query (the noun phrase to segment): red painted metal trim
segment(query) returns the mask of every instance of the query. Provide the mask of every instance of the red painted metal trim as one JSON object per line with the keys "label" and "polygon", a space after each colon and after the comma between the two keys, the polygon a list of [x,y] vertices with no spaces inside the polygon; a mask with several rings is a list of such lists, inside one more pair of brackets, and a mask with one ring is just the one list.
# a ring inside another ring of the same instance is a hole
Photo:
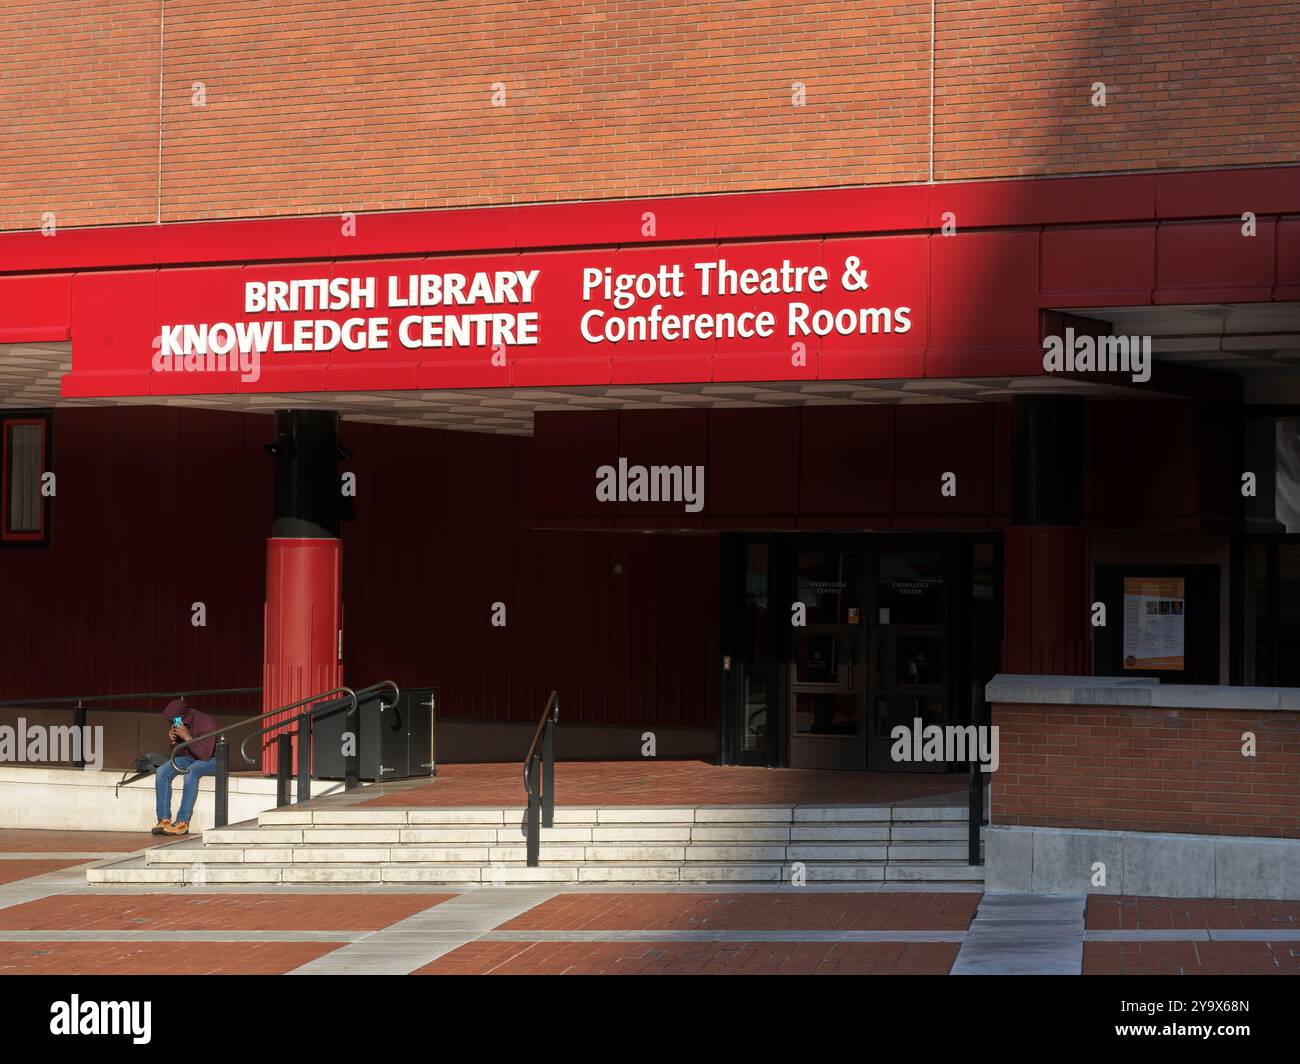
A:
{"label": "red painted metal trim", "polygon": [[1234,217],[1248,209],[1260,214],[1300,213],[1300,166],[1154,174],[1096,176],[731,194],[712,196],[450,209],[357,215],[355,235],[347,236],[339,215],[61,230],[54,238],[32,231],[0,233],[0,273],[332,259],[507,250],[644,244],[938,230],[949,211],[960,229],[1127,222],[1200,217]]}
{"label": "red painted metal trim", "polygon": [[68,342],[71,338],[71,328],[66,325],[49,325],[23,328],[0,328],[0,344],[28,344],[58,342]]}

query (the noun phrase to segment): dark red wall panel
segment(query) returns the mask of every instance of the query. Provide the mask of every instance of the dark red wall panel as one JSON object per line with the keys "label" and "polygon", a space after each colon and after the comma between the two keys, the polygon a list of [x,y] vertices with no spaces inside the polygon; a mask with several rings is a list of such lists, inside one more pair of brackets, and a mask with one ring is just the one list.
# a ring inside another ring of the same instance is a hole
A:
{"label": "dark red wall panel", "polygon": [[1039,304],[1045,307],[1089,307],[1149,304],[1155,283],[1155,229],[1150,226],[1111,227],[1109,226],[1047,228],[1043,232],[1041,242],[1041,274]]}
{"label": "dark red wall panel", "polygon": [[740,409],[717,409],[709,412],[706,496],[708,514],[715,518],[747,517],[765,519],[779,516],[778,524],[789,525],[798,508],[800,410],[791,407],[768,410]]}
{"label": "dark red wall panel", "polygon": [[598,518],[612,526],[615,509],[597,499],[595,471],[599,465],[616,460],[619,453],[619,412],[612,411],[537,412],[534,418],[534,452],[533,512],[540,517],[571,515]]}
{"label": "dark red wall panel", "polygon": [[[129,407],[55,411],[53,468],[57,481],[50,546],[0,550],[0,588],[4,589],[0,626],[0,698],[130,692],[181,688],[258,686],[261,672],[264,539],[271,520],[271,463],[259,450],[272,431],[269,418],[221,412]],[[198,601],[206,606],[206,626],[191,625],[191,606]]]}
{"label": "dark red wall panel", "polygon": [[1144,400],[1093,404],[1092,441],[1093,512],[1095,524],[1104,527],[1143,527],[1177,525],[1198,519],[1196,404],[1190,400]]}
{"label": "dark red wall panel", "polygon": [[[896,526],[908,528],[906,514],[955,519],[986,514],[991,510],[993,486],[993,417],[991,404],[969,405],[926,404],[898,406],[895,457],[895,490]],[[942,475],[950,472],[956,475],[956,496],[941,495]]]}
{"label": "dark red wall panel", "polygon": [[1270,300],[1275,279],[1275,220],[1258,218],[1255,236],[1244,236],[1242,221],[1172,223],[1162,224],[1157,231],[1157,284],[1153,300],[1158,304],[1187,304]]}
{"label": "dark red wall panel", "polygon": [[848,406],[804,407],[800,409],[801,427],[800,516],[844,515],[857,514],[885,516],[893,512],[895,406]]}

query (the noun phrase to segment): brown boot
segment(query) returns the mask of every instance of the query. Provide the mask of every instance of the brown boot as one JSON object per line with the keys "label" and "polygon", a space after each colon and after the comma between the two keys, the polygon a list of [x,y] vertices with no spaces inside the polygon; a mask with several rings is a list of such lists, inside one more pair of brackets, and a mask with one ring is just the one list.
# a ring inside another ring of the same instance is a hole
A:
{"label": "brown boot", "polygon": [[166,834],[169,828],[171,828],[173,822],[169,819],[160,819],[151,830],[151,834],[157,836]]}
{"label": "brown boot", "polygon": [[178,821],[164,825],[161,833],[168,836],[182,836],[188,834],[188,823],[185,821]]}

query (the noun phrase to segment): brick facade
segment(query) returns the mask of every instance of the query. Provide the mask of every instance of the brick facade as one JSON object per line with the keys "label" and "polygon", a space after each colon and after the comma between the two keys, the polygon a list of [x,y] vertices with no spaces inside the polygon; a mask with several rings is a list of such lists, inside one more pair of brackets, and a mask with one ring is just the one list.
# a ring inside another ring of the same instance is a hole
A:
{"label": "brick facade", "polygon": [[[37,229],[50,213],[60,227],[833,186],[1292,162],[1300,158],[1299,2],[1248,0],[1220,7],[1169,0],[1064,5],[1036,0],[940,0],[935,9],[933,169],[931,174],[930,3],[850,0],[770,4],[634,2],[517,4],[488,0],[441,6],[414,0],[292,0],[276,5],[236,0],[215,7],[195,0],[14,0],[0,47],[9,90],[0,105],[0,230]],[[1107,85],[1107,106],[1092,106],[1092,85]]]}
{"label": "brick facade", "polygon": [[[1000,729],[1000,766],[992,781],[991,823],[998,826],[1050,826],[1070,828],[1247,836],[1300,839],[1300,712],[1240,711],[999,704],[993,709],[993,721]],[[1242,755],[1243,732],[1256,735],[1257,757]]]}

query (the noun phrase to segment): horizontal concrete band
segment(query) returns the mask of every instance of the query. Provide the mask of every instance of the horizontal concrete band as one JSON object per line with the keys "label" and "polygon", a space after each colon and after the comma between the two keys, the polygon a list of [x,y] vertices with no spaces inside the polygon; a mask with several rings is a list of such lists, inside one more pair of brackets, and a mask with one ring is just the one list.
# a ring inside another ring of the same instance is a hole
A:
{"label": "horizontal concrete band", "polygon": [[985,879],[988,892],[1095,894],[1153,897],[1282,900],[1300,900],[1300,840],[1042,827],[990,826],[985,832]]}
{"label": "horizontal concrete band", "polygon": [[1085,931],[1085,942],[1162,942],[1179,941],[1210,942],[1300,942],[1300,927],[1269,929],[1196,929],[1188,928],[1166,929],[1098,930]]}
{"label": "horizontal concrete band", "polygon": [[998,674],[986,686],[985,696],[990,704],[1084,705],[1143,708],[1300,712],[1300,688],[1199,685],[1162,685],[1154,678],[1043,676]]}

